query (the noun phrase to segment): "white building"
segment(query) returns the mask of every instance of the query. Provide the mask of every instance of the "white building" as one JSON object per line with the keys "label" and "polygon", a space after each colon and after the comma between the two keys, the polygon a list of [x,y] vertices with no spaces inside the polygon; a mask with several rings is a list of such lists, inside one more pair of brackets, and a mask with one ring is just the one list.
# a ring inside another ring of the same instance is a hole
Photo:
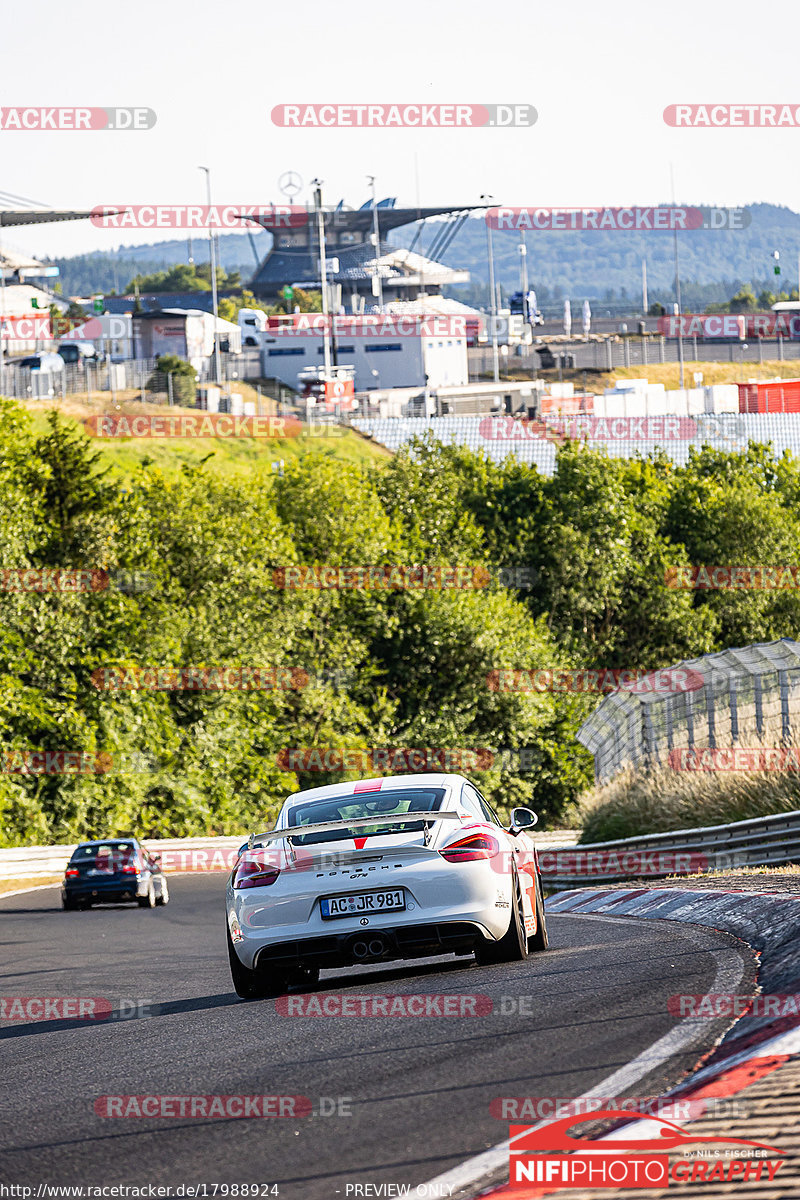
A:
{"label": "white building", "polygon": [[63,311],[68,307],[66,301],[26,280],[40,276],[50,276],[56,269],[43,266],[37,260],[4,247],[0,252],[0,272],[2,272],[3,284],[0,288],[0,336],[6,356],[29,354],[52,343],[44,323],[49,316],[49,306],[54,303]]}
{"label": "white building", "polygon": [[[402,314],[381,313],[358,316],[339,315],[329,319],[338,364],[354,366],[356,391],[425,386],[433,387],[462,385],[468,382],[466,322],[463,317],[416,313]],[[271,318],[261,340],[262,374],[296,388],[298,373],[305,368],[324,366],[323,319],[322,314],[297,314],[287,318]]]}

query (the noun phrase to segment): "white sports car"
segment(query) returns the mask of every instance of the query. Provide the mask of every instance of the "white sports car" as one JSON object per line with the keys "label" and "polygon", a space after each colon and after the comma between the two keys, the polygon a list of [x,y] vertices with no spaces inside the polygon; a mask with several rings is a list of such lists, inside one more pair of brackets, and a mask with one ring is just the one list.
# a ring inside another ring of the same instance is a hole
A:
{"label": "white sports car", "polygon": [[447,954],[475,954],[480,963],[512,962],[548,945],[540,874],[535,846],[525,831],[537,822],[536,814],[524,808],[513,809],[511,825],[507,831],[474,785],[458,774],[419,774],[340,783],[292,794],[284,803],[273,831],[252,836],[240,851],[227,885],[227,938],[233,984],[238,995],[249,999],[278,994],[292,984],[314,984],[321,969]]}

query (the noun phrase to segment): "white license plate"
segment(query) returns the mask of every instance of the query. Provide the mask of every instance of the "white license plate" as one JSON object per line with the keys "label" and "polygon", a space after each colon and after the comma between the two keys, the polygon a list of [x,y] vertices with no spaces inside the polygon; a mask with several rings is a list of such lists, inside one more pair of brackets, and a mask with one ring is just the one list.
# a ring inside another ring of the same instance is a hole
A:
{"label": "white license plate", "polygon": [[405,898],[403,888],[389,891],[363,892],[347,896],[326,897],[320,900],[321,916],[326,919],[331,919],[367,913],[376,913],[406,909]]}

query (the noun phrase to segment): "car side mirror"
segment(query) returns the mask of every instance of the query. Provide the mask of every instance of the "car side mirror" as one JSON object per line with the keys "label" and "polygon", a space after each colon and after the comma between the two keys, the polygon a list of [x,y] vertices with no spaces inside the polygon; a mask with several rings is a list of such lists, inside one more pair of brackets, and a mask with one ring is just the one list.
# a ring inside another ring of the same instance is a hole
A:
{"label": "car side mirror", "polygon": [[522,831],[534,827],[538,822],[538,815],[531,810],[523,807],[516,807],[511,812],[511,820],[509,828],[509,832],[515,835]]}

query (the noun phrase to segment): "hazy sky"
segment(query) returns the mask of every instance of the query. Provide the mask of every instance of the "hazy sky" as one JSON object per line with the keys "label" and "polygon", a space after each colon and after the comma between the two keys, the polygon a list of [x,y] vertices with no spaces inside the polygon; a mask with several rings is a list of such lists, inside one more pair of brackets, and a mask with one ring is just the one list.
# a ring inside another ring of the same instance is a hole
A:
{"label": "hazy sky", "polygon": [[[507,205],[653,204],[670,198],[670,163],[674,164],[677,199],[686,203],[735,205],[764,200],[800,210],[799,129],[672,129],[662,119],[665,106],[675,103],[800,103],[797,73],[800,15],[790,6],[759,8],[741,1],[675,0],[666,5],[588,3],[496,5],[472,0],[363,5],[307,0],[302,4],[169,3],[153,0],[80,6],[41,0],[2,16],[3,105],[140,105],[155,109],[158,122],[151,131],[0,132],[0,188],[58,207],[90,208],[97,204],[200,203],[206,186],[196,164],[211,166],[215,201],[235,204],[281,202],[276,180],[285,169],[324,180],[324,200],[359,205],[368,197],[366,174],[375,174],[379,196],[396,195],[400,204],[474,204],[485,191]],[[540,115],[533,128],[291,130],[274,127],[269,113],[276,103],[351,102],[533,104]],[[154,239],[152,231],[100,231],[87,222],[7,232],[5,243],[32,254],[67,254]]]}

